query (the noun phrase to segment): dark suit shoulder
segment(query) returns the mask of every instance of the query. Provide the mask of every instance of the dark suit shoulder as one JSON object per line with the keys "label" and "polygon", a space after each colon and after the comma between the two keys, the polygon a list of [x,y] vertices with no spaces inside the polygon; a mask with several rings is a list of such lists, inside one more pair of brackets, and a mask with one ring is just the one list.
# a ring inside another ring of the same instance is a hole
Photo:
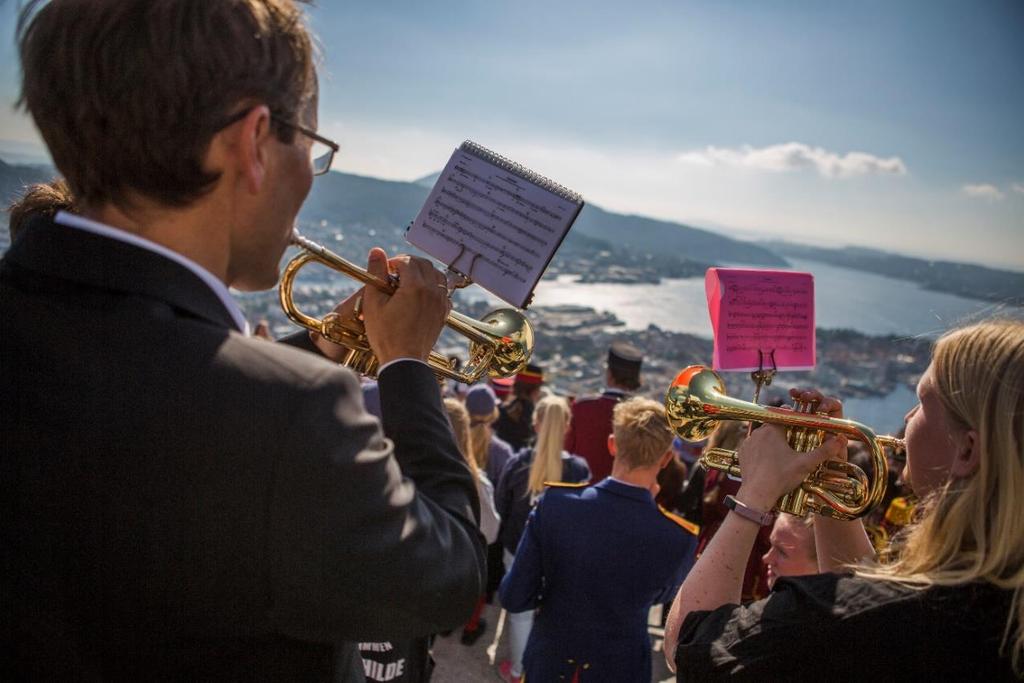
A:
{"label": "dark suit shoulder", "polygon": [[254,337],[248,337],[232,332],[218,350],[216,359],[223,368],[234,370],[257,381],[276,382],[297,387],[317,387],[327,383],[340,382],[350,389],[359,389],[359,379],[352,371],[329,361],[323,357],[290,345],[270,342]]}

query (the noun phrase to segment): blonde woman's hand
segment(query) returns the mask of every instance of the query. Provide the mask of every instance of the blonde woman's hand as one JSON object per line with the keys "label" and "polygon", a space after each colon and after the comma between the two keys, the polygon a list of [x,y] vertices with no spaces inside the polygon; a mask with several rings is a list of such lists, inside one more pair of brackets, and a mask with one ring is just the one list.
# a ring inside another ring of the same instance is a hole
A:
{"label": "blonde woman's hand", "polygon": [[739,461],[742,474],[742,484],[736,497],[746,505],[764,511],[771,509],[779,498],[798,487],[802,481],[824,461],[837,458],[841,452],[845,456],[846,438],[834,435],[827,436],[821,446],[809,452],[801,453],[792,450],[786,440],[784,427],[767,424],[752,433],[741,445],[738,450]]}

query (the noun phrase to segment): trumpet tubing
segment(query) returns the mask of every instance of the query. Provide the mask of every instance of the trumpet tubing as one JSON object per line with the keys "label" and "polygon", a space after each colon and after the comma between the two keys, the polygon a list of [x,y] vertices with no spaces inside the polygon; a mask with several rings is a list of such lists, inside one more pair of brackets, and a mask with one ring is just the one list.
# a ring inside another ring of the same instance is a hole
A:
{"label": "trumpet tubing", "polygon": [[[786,427],[787,441],[794,450],[805,453],[818,447],[827,433],[840,434],[863,443],[870,449],[873,475],[870,479],[858,466],[843,461],[826,461],[797,488],[779,500],[774,509],[802,516],[811,513],[848,520],[864,515],[880,502],[884,493],[888,469],[885,448],[903,449],[903,441],[893,437],[876,435],[869,427],[851,420],[834,418],[814,412],[816,405],[799,401],[793,410],[763,406],[727,396],[723,381],[717,373],[703,366],[690,366],[679,373],[667,392],[665,403],[668,421],[674,432],[684,440],[699,441],[707,438],[722,421],[748,421],[775,424]],[[706,449],[700,460],[703,465],[737,476],[742,476],[736,451],[718,448]]]}
{"label": "trumpet tubing", "polygon": [[[437,376],[471,384],[487,375],[494,377],[509,377],[519,372],[527,363],[532,355],[534,336],[532,325],[520,311],[510,308],[501,308],[490,312],[479,321],[452,310],[446,320],[446,326],[469,340],[469,358],[461,371],[455,369],[449,359],[434,350],[429,354],[428,363]],[[306,328],[317,332],[347,350],[341,363],[366,376],[375,377],[379,364],[368,342],[361,322],[357,319],[345,319],[333,312],[319,319],[305,314],[294,303],[294,281],[299,271],[308,264],[318,263],[354,279],[366,286],[372,286],[387,294],[394,294],[398,286],[397,280],[379,278],[335,253],[295,232],[291,242],[303,250],[285,266],[279,286],[279,298],[281,306],[291,320]]]}

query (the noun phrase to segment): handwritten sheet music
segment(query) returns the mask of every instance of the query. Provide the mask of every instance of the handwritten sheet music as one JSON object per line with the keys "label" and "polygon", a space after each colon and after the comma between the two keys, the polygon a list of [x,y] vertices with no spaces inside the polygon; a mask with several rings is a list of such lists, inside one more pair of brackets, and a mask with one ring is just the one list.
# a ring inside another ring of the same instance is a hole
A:
{"label": "handwritten sheet music", "polygon": [[760,368],[761,351],[764,355],[766,369],[770,368],[769,353],[774,352],[775,367],[780,370],[812,370],[816,361],[815,350],[814,281],[811,273],[770,270],[709,268],[706,274],[705,286],[714,334],[713,367],[718,370],[752,371]]}
{"label": "handwritten sheet music", "polygon": [[524,309],[530,302],[533,290],[582,206],[582,202],[572,201],[461,147],[455,151],[406,235],[408,241],[512,305]]}

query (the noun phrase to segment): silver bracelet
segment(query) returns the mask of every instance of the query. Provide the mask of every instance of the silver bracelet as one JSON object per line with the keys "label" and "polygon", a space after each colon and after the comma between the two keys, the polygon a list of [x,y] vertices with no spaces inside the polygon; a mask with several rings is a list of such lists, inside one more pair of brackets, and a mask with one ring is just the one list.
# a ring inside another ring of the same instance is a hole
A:
{"label": "silver bracelet", "polygon": [[772,511],[762,512],[748,506],[731,495],[727,495],[724,499],[723,504],[730,510],[742,517],[746,519],[754,522],[761,526],[769,526],[773,524],[776,515]]}

